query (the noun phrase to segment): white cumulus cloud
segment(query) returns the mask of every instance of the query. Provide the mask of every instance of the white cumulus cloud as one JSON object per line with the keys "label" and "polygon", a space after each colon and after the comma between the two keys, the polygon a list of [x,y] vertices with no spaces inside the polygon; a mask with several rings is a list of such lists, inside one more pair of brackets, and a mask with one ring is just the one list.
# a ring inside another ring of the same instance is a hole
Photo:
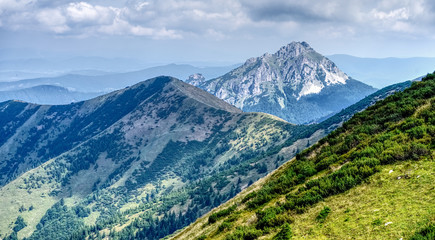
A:
{"label": "white cumulus cloud", "polygon": [[435,2],[431,0],[332,0],[328,1],[308,0],[151,0],[97,0],[83,1],[59,0],[55,1],[47,0],[0,0],[0,28],[15,30],[38,30],[51,32],[55,34],[73,36],[114,35],[128,35],[162,39],[163,38],[182,38],[194,36],[216,39],[226,39],[236,35],[246,34],[255,37],[262,34],[277,34],[288,35],[289,31],[305,30],[304,34],[311,32],[316,34],[324,32],[330,37],[342,38],[347,35],[387,34],[391,32],[397,34],[418,34],[422,35],[435,28]]}
{"label": "white cumulus cloud", "polygon": [[84,2],[80,2],[76,3],[70,3],[66,8],[66,13],[70,20],[74,22],[88,22],[96,24],[106,24],[111,22],[114,18],[118,9],[112,7],[94,6],[88,3]]}
{"label": "white cumulus cloud", "polygon": [[48,29],[56,33],[64,33],[70,30],[70,29],[67,24],[66,26],[67,19],[62,13],[62,11],[58,9],[48,9],[40,11],[36,14],[36,18],[40,24],[41,24]]}

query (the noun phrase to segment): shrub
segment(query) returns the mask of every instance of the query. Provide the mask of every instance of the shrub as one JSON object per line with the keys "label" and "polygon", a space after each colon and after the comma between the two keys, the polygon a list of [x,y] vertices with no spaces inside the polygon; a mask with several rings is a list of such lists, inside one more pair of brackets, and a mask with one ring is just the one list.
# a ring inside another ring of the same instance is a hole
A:
{"label": "shrub", "polygon": [[337,160],[338,159],[336,154],[334,154],[328,157],[324,158],[317,163],[315,167],[317,171],[320,171],[328,168],[331,164],[336,162]]}
{"label": "shrub", "polygon": [[253,228],[243,227],[245,226],[241,227],[237,227],[233,234],[227,235],[225,239],[226,240],[254,240],[263,235],[263,231]]}
{"label": "shrub", "polygon": [[249,208],[254,209],[270,201],[273,197],[267,190],[265,191],[261,191],[249,202],[247,204]]}
{"label": "shrub", "polygon": [[210,224],[213,223],[222,218],[229,215],[230,214],[237,208],[237,205],[234,205],[230,207],[214,213],[210,215],[208,221]]}
{"label": "shrub", "polygon": [[13,229],[14,232],[18,232],[22,229],[26,227],[27,225],[24,220],[21,216],[18,216],[15,222],[15,225]]}
{"label": "shrub", "polygon": [[414,234],[415,235],[411,237],[410,240],[431,240],[435,239],[435,224],[433,223],[426,226],[426,227],[422,229],[418,232]]}
{"label": "shrub", "polygon": [[326,220],[326,218],[331,211],[331,209],[327,206],[325,206],[320,212],[318,216],[317,215],[316,220],[322,223]]}
{"label": "shrub", "polygon": [[378,226],[382,224],[382,220],[380,219],[375,219],[372,223],[373,226]]}
{"label": "shrub", "polygon": [[424,126],[418,126],[411,129],[406,131],[406,132],[410,137],[415,139],[419,139],[423,138],[427,131],[427,128]]}
{"label": "shrub", "polygon": [[218,232],[222,232],[226,230],[231,228],[232,227],[232,223],[227,221],[224,221],[218,228]]}
{"label": "shrub", "polygon": [[292,217],[284,213],[283,214],[283,209],[280,207],[269,207],[262,211],[257,211],[256,216],[257,214],[257,219],[258,219],[256,227],[258,229],[273,228],[278,227],[285,223],[291,223],[295,220]]}
{"label": "shrub", "polygon": [[429,151],[428,150],[426,146],[426,145],[419,143],[412,143],[410,153],[413,159],[418,159],[420,155],[421,156],[428,154]]}
{"label": "shrub", "polygon": [[273,240],[288,240],[292,238],[292,232],[289,224],[288,223],[284,223],[281,230],[277,235],[274,236]]}
{"label": "shrub", "polygon": [[255,197],[257,194],[258,193],[254,191],[248,194],[242,199],[242,203],[244,203]]}
{"label": "shrub", "polygon": [[200,236],[195,240],[204,240],[208,237],[206,235],[202,235]]}

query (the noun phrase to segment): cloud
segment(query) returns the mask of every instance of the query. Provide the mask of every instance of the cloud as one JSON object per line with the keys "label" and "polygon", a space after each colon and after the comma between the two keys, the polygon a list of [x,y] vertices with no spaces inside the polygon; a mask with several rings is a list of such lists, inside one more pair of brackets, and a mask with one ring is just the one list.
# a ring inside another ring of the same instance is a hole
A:
{"label": "cloud", "polygon": [[254,1],[244,0],[240,0],[245,11],[252,20],[258,22],[270,22],[278,24],[286,22],[295,22],[307,29],[317,28],[316,32],[321,32],[324,28],[334,32],[337,37],[345,35],[346,33],[357,34],[364,34],[381,35],[388,32],[399,34],[427,34],[428,29],[434,30],[435,26],[435,16],[432,14],[435,9],[435,2],[428,0],[369,0],[365,1],[353,0],[335,0],[325,1],[307,0],[303,1],[293,0],[282,1],[278,0],[260,0]]}
{"label": "cloud", "polygon": [[378,19],[381,20],[407,20],[409,17],[409,10],[406,8],[400,8],[398,9],[389,11],[389,12],[378,11],[377,9],[373,9],[372,12],[373,16]]}
{"label": "cloud", "polygon": [[123,11],[123,18],[134,24],[158,27],[175,30],[179,33],[185,35],[207,35],[211,32],[217,33],[219,32],[227,34],[245,24],[247,17],[240,9],[240,2],[229,0],[211,0],[207,1],[191,0],[180,1],[172,0],[160,1],[162,0],[151,0],[146,2],[140,1],[129,1]]}
{"label": "cloud", "polygon": [[67,19],[59,9],[48,9],[40,11],[36,14],[36,18],[40,24],[44,26],[48,29],[54,32],[59,34],[64,33],[70,30],[70,28],[66,25]]}
{"label": "cloud", "polygon": [[259,0],[257,1],[241,0],[242,5],[250,17],[255,21],[263,21],[282,22],[289,21],[318,22],[333,21],[347,19],[351,16],[344,9],[353,6],[348,3],[353,1],[322,1],[310,0],[300,1],[290,0],[286,1],[272,0]]}
{"label": "cloud", "polygon": [[94,6],[85,2],[80,2],[78,3],[70,3],[66,8],[66,14],[72,22],[84,23],[89,22],[87,23],[100,24],[107,24],[111,22],[114,18],[118,9],[110,7]]}
{"label": "cloud", "polygon": [[33,0],[3,0],[1,1],[0,2],[0,13],[2,13],[10,11],[21,11],[25,9],[30,5],[34,4],[37,1]]}
{"label": "cloud", "polygon": [[282,34],[288,36],[289,30],[296,31],[304,31],[304,36],[308,30],[314,34],[324,33],[333,38],[340,38],[351,35],[386,34],[422,35],[435,28],[435,18],[432,13],[435,9],[435,1],[427,0],[332,0],[328,1],[308,0],[201,0],[103,0],[82,1],[60,0],[55,1],[47,0],[0,0],[0,28],[23,31],[28,30],[39,30],[64,36],[127,35],[161,39],[177,39],[189,37],[200,37],[212,39],[226,39],[243,34],[253,37],[263,34]]}
{"label": "cloud", "polygon": [[125,35],[140,36],[144,36],[149,37],[155,39],[174,39],[181,38],[181,35],[177,34],[176,32],[171,30],[150,28],[144,27],[137,25],[132,25],[128,22],[120,18],[116,18],[111,25],[106,25],[99,27],[96,31],[100,33],[111,35]]}

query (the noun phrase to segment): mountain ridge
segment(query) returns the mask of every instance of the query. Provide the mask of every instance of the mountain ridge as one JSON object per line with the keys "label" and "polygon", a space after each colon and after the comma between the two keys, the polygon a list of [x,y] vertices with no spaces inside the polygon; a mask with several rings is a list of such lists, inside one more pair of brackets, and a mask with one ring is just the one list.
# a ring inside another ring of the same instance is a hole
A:
{"label": "mountain ridge", "polygon": [[[120,208],[139,213],[145,209],[154,213],[143,218],[158,225],[164,223],[170,216],[164,214],[171,209],[177,209],[177,224],[186,224],[207,211],[211,207],[231,197],[242,188],[274,168],[282,158],[276,158],[276,153],[265,154],[288,141],[295,141],[305,135],[310,136],[312,132],[303,126],[295,126],[273,116],[261,113],[245,113],[210,94],[171,77],[159,77],[87,101],[64,105],[44,106],[14,101],[0,103],[0,125],[3,129],[0,144],[0,169],[2,173],[0,197],[8,206],[0,209],[0,214],[7,219],[0,224],[1,234],[18,234],[18,238],[46,239],[59,234],[58,238],[67,239],[87,225],[106,226],[106,221],[117,221],[129,219],[129,215],[121,215]],[[149,226],[141,228],[142,234],[162,237],[181,226],[172,224],[170,229],[162,225],[159,231],[150,231]],[[22,217],[28,226],[11,232],[8,226],[12,226],[18,217]],[[210,190],[206,200],[200,192]],[[297,145],[294,153],[303,146]],[[51,215],[53,211],[60,215]]]}

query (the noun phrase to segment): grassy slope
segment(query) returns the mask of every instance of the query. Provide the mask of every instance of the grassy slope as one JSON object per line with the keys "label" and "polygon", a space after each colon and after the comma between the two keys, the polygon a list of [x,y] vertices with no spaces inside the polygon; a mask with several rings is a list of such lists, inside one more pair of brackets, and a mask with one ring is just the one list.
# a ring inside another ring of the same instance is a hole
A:
{"label": "grassy slope", "polygon": [[[27,226],[18,233],[19,238],[30,236],[32,232],[36,229],[36,226],[44,214],[52,205],[59,200],[55,197],[48,195],[54,188],[53,184],[45,184],[35,190],[27,190],[23,188],[24,184],[24,179],[33,174],[40,176],[46,175],[42,167],[50,163],[52,161],[48,161],[38,168],[29,171],[0,189],[0,199],[2,199],[0,210],[0,233],[0,237],[10,232],[14,225],[15,220],[18,216],[22,216],[26,222]],[[27,210],[19,211],[20,207],[23,207]],[[33,206],[33,210],[29,210],[31,206]]]}
{"label": "grassy slope", "polygon": [[[433,141],[434,127],[433,123],[434,81],[435,76],[431,75],[425,82],[416,84],[409,90],[381,102],[370,108],[368,112],[358,115],[342,128],[299,156],[299,160],[291,161],[234,198],[199,219],[195,223],[173,235],[171,239],[244,239],[236,236],[237,228],[245,227],[244,232],[262,232],[251,239],[272,239],[280,229],[279,225],[265,228],[259,227],[258,211],[269,209],[280,209],[280,212],[275,219],[285,219],[291,223],[294,239],[395,239],[411,237],[415,231],[424,227],[426,223],[435,222],[435,197],[433,183],[435,179],[434,172],[434,146]],[[327,193],[324,197],[307,204],[302,201],[311,187],[305,188],[307,181],[315,179],[324,179],[350,167],[345,165],[357,164],[361,159],[354,156],[372,155],[364,151],[369,147],[376,148],[373,155],[382,161],[371,169],[370,173],[347,190],[342,190],[340,194]],[[333,153],[341,154],[335,162],[330,163],[328,167],[313,174],[308,174],[302,183],[288,185],[286,190],[281,190],[281,195],[269,190],[273,197],[257,207],[248,207],[252,199],[244,203],[242,201],[249,193],[265,191],[276,186],[277,179],[295,169],[291,169],[300,162],[307,160],[317,164],[331,155],[331,148]],[[220,219],[214,224],[207,223],[210,215],[228,208],[237,203],[237,209],[228,216]],[[417,137],[413,134],[413,130],[419,130],[406,124],[416,119],[423,120],[424,135]],[[343,151],[344,140],[350,135],[360,137],[356,144],[346,151]],[[331,207],[331,212],[322,224],[315,219],[324,206]],[[419,144],[425,145],[427,151],[413,156],[412,149]],[[398,149],[389,149],[389,144],[400,144]],[[392,153],[399,153],[396,160],[387,157]],[[285,193],[290,194],[286,200]],[[380,119],[384,114],[386,119]],[[364,133],[368,128],[369,134]]]}
{"label": "grassy slope", "polygon": [[[433,185],[435,168],[433,160],[423,160],[418,162],[410,161],[384,166],[379,173],[374,175],[365,183],[343,194],[331,197],[320,203],[303,214],[295,216],[295,224],[293,225],[294,239],[397,239],[401,238],[408,239],[414,232],[429,221],[435,221],[435,193]],[[330,207],[331,211],[323,225],[317,222],[316,217],[324,206]],[[396,179],[408,173],[410,178]],[[386,222],[393,222],[386,226]],[[390,169],[394,172],[389,173]]]}
{"label": "grassy slope", "polygon": [[[214,161],[218,163],[214,168],[218,171],[212,173],[203,179],[216,179],[217,176],[224,176],[231,183],[221,191],[229,191],[229,185],[236,184],[239,178],[242,182],[241,186],[246,186],[250,180],[258,180],[260,176],[265,175],[258,173],[256,168],[252,168],[255,164],[264,163],[268,165],[268,169],[273,169],[275,166],[275,160],[278,155],[284,155],[284,150],[287,150],[286,155],[294,156],[295,153],[302,150],[307,146],[308,142],[314,142],[318,140],[319,136],[323,136],[323,131],[318,131],[308,138],[299,139],[292,144],[275,153],[265,153],[266,157],[259,159],[251,159],[239,165],[223,171],[217,170],[219,166],[238,154],[250,149],[257,150],[265,150],[272,146],[283,144],[282,140],[272,140],[271,137],[279,135],[287,135],[283,139],[288,139],[292,135],[284,128],[289,124],[272,115],[260,113],[246,113],[247,117],[231,131],[240,137],[228,140],[232,147],[227,152],[217,157]],[[166,198],[159,199],[146,208],[141,210],[140,205],[132,204],[129,212],[122,215],[128,220],[125,222],[117,223],[100,231],[102,233],[109,234],[110,230],[117,232],[124,230],[131,231],[128,228],[134,225],[133,221],[142,219],[144,214],[150,211],[150,208],[158,209],[163,206],[170,197],[166,196]],[[179,189],[175,189],[171,194],[176,198],[179,193],[177,190],[189,192],[189,188],[197,188],[198,186],[194,184],[191,186],[185,185],[181,185]],[[181,210],[183,212],[193,205],[179,205],[177,202],[170,210],[177,212]],[[242,168],[249,169],[246,173],[241,174],[237,172]],[[134,231],[139,230],[133,227]],[[128,209],[122,209],[123,211]]]}
{"label": "grassy slope", "polygon": [[[62,197],[65,199],[66,205],[73,206],[83,201],[86,196],[75,194],[71,196],[50,196],[50,192],[57,188],[61,185],[54,180],[49,183],[47,182],[30,190],[25,188],[26,184],[24,182],[31,176],[35,178],[41,177],[49,179],[46,166],[56,165],[62,159],[53,159],[34,169],[29,171],[0,189],[0,198],[4,200],[3,205],[0,209],[0,234],[10,234],[15,220],[18,216],[22,216],[28,226],[18,233],[18,238],[28,237],[36,230],[36,226],[47,210]],[[282,144],[282,140],[270,145],[270,137],[284,134],[291,136],[281,125],[289,125],[280,119],[271,115],[264,114],[248,113],[242,124],[234,129],[234,133],[241,134],[241,137],[231,140],[232,147],[227,153],[220,156],[216,159],[216,162],[225,162],[234,155],[241,152],[245,149],[266,149],[272,145],[277,145]],[[119,231],[126,227],[135,219],[140,218],[140,215],[152,208],[158,209],[164,204],[163,199],[154,202],[148,207],[146,211],[135,211],[135,207],[141,207],[136,202],[136,198],[130,198],[121,211],[133,209],[134,214],[123,214],[128,221],[114,225],[112,229]],[[99,214],[96,210],[88,217],[84,219],[85,223],[90,226],[94,225]],[[260,176],[255,168],[249,171],[248,176],[256,181]],[[19,212],[19,208],[23,206],[27,209],[33,205],[34,209],[30,211]],[[183,187],[185,183],[176,182],[167,184],[172,185]],[[237,173],[230,178],[231,183],[237,181]],[[89,174],[95,175],[94,178],[98,178],[98,172],[89,170]],[[295,146],[300,151],[306,144]],[[84,180],[79,177],[71,182],[75,184],[79,180]],[[229,125],[237,125],[233,121],[237,120],[238,118],[230,121]],[[139,191],[148,192],[145,188],[152,184],[149,184]],[[176,208],[184,208],[187,206],[179,206],[177,202]],[[249,180],[249,178],[243,181],[246,185]],[[165,180],[163,180],[161,185],[164,185]],[[274,167],[269,165],[269,169]],[[71,150],[72,154],[75,150]],[[90,169],[94,169],[91,165]],[[178,194],[176,190],[174,194]],[[89,207],[93,207],[92,203]],[[103,166],[100,162],[100,167]]]}
{"label": "grassy slope", "polygon": [[[435,179],[435,166],[432,160],[408,161],[385,166],[376,174],[371,177],[366,183],[352,189],[346,193],[331,197],[309,209],[304,214],[294,214],[295,224],[291,224],[293,232],[293,239],[397,239],[401,238],[406,239],[412,236],[415,230],[420,228],[429,222],[435,221],[435,193],[433,183]],[[240,202],[247,194],[260,188],[271,176],[282,172],[286,165],[275,172],[260,180],[234,198],[205,215],[186,228],[173,235],[170,239],[194,239],[204,235],[210,235],[210,239],[225,239],[226,234],[216,234],[219,225],[223,220],[213,225],[208,225],[208,219],[211,214]],[[255,212],[247,212],[241,211],[237,224],[246,225],[255,218]],[[323,224],[315,220],[317,216],[324,206],[331,207],[331,212]],[[277,231],[273,231],[260,239],[271,239]],[[396,179],[406,174],[412,177]],[[277,201],[273,201],[266,206],[273,206]],[[374,224],[377,219],[381,220],[378,225]],[[386,226],[386,222],[393,222]],[[414,221],[410,219],[423,219]],[[238,207],[243,210],[243,205]]]}

